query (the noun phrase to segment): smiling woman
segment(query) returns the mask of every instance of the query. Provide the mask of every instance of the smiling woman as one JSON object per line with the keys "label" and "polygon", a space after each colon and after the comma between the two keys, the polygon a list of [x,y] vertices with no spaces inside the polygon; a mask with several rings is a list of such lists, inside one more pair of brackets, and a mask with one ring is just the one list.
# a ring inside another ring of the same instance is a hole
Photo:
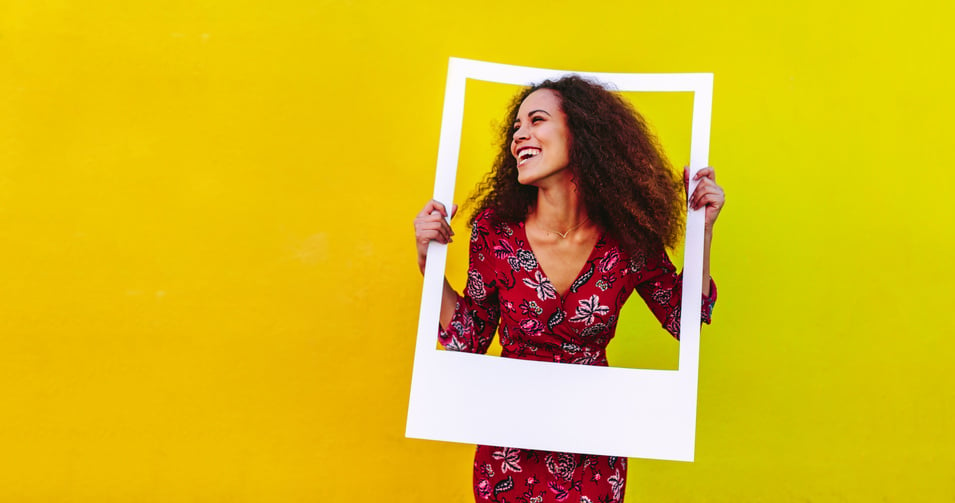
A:
{"label": "smiling woman", "polygon": [[[621,308],[632,292],[637,291],[666,330],[679,338],[682,280],[664,251],[678,239],[683,201],[681,185],[642,119],[622,98],[597,84],[573,75],[554,81],[547,81],[520,92],[509,109],[496,164],[474,196],[478,206],[473,217],[467,287],[461,297],[445,279],[440,318],[439,341],[449,350],[485,353],[499,328],[503,357],[555,362],[607,366],[606,347],[615,332]],[[476,500],[579,501],[619,502],[623,500],[627,459],[478,445],[474,461],[474,492]],[[702,320],[709,323],[716,292],[709,274],[709,252],[714,224],[725,199],[710,167],[695,175],[700,182],[688,201],[692,208],[705,208]],[[454,233],[447,222],[448,209],[431,200],[415,219],[419,267],[423,272],[430,240],[449,243]]]}
{"label": "smiling woman", "polygon": [[568,159],[570,136],[565,115],[560,107],[560,99],[555,91],[548,89],[540,89],[529,95],[520,106],[514,126],[513,138],[510,150],[513,157],[517,160],[518,174],[518,182],[524,185],[535,185],[543,183],[554,185],[567,185],[569,159]]}

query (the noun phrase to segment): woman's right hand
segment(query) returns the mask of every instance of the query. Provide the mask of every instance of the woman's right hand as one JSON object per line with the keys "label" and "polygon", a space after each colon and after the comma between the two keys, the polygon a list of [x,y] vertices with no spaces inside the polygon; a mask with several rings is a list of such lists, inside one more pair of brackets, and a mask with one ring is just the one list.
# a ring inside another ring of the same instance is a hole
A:
{"label": "woman's right hand", "polygon": [[[433,240],[445,244],[452,242],[454,233],[447,220],[448,214],[444,205],[438,201],[430,200],[414,220],[416,246],[420,272],[424,273],[429,242]],[[453,217],[457,210],[457,205],[453,205],[450,217]]]}

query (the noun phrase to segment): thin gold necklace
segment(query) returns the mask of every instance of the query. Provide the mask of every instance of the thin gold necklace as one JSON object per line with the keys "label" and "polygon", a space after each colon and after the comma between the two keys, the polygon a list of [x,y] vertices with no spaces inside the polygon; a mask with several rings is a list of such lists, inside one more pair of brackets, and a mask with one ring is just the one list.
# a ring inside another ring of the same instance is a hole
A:
{"label": "thin gold necklace", "polygon": [[562,239],[566,239],[567,235],[571,232],[579,228],[584,224],[589,221],[589,218],[586,218],[573,227],[562,233],[558,231],[551,230],[551,229],[544,228],[545,231],[550,232],[557,235]]}

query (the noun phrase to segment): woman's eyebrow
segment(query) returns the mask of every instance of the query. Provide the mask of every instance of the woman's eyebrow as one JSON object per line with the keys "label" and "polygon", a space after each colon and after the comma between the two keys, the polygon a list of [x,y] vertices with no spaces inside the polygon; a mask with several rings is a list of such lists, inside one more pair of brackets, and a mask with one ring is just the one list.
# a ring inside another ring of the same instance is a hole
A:
{"label": "woman's eyebrow", "polygon": [[[536,113],[540,112],[545,114],[549,116],[551,116],[552,115],[548,112],[542,109],[537,109],[531,111],[527,113],[528,118],[529,117]],[[515,125],[516,124],[520,122],[520,117],[519,117],[514,120]]]}

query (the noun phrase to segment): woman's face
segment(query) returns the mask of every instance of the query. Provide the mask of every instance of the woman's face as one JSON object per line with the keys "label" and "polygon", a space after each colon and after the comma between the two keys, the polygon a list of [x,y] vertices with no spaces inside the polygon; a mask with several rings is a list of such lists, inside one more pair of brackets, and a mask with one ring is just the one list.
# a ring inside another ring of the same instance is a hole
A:
{"label": "woman's face", "polygon": [[511,145],[511,152],[517,161],[518,180],[520,184],[540,186],[542,184],[570,180],[569,163],[569,152],[571,137],[564,112],[561,107],[561,99],[558,93],[549,89],[540,89],[530,94],[522,103],[514,123],[514,130]]}

